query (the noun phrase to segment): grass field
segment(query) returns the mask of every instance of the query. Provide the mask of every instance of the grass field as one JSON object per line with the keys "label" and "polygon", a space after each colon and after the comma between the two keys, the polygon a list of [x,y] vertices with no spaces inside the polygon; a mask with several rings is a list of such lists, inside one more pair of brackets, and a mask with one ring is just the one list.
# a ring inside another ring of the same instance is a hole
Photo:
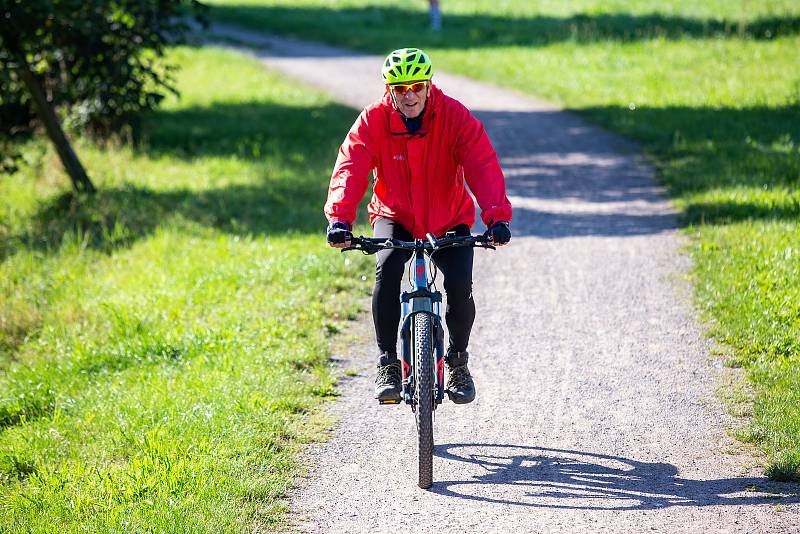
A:
{"label": "grass field", "polygon": [[137,149],[81,143],[80,152],[100,191],[95,198],[74,200],[53,154],[40,142],[24,146],[27,162],[20,174],[0,181],[0,532],[239,532],[265,529],[282,518],[282,495],[299,471],[295,459],[299,444],[318,438],[325,422],[314,409],[334,393],[332,373],[328,365],[329,335],[355,313],[366,288],[362,257],[343,259],[324,244],[322,207],[331,163],[355,113],[268,73],[256,62],[228,51],[183,48],[171,52],[168,59],[182,66],[177,79],[182,99],[170,98],[145,129],[145,141]]}
{"label": "grass field", "polygon": [[426,47],[438,66],[555,101],[593,121],[638,141],[657,167],[663,182],[668,186],[691,236],[697,301],[711,332],[725,347],[728,365],[744,367],[754,389],[754,401],[747,425],[738,431],[739,438],[758,444],[769,456],[768,474],[777,479],[800,479],[800,138],[800,3],[793,0],[758,1],[620,0],[527,1],[523,0],[443,0],[444,30],[438,33],[427,30],[427,1],[398,2],[387,0],[211,0],[213,18],[378,53],[409,45]]}

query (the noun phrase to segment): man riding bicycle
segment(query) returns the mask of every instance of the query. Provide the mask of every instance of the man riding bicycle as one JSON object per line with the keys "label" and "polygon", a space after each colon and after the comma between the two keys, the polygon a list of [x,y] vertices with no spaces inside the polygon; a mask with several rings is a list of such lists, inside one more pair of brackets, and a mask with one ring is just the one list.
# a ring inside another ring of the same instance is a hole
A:
{"label": "man riding bicycle", "polygon": [[[482,125],[461,103],[446,95],[432,83],[433,67],[427,54],[418,48],[403,48],[390,53],[383,64],[382,73],[386,91],[382,99],[364,109],[354,123],[340,149],[331,179],[325,213],[329,223],[326,239],[332,247],[343,248],[350,245],[357,207],[364,195],[372,172],[374,180],[372,197],[368,210],[375,237],[405,240],[422,239],[430,232],[438,237],[451,231],[458,235],[468,235],[475,219],[475,207],[469,191],[473,193],[481,209],[481,218],[488,228],[487,235],[497,247],[507,244],[511,237],[509,225],[513,211],[506,194],[504,177],[495,152]],[[445,316],[449,334],[449,345],[445,359],[449,372],[447,394],[454,403],[462,404],[474,401],[475,389],[468,367],[468,342],[475,316],[472,288],[473,248],[469,247],[441,249],[431,259],[444,276],[444,286],[448,303]],[[400,317],[400,285],[411,251],[392,249],[378,252],[372,310],[379,354],[375,396],[380,401],[401,400],[401,371],[397,353],[397,336]]]}

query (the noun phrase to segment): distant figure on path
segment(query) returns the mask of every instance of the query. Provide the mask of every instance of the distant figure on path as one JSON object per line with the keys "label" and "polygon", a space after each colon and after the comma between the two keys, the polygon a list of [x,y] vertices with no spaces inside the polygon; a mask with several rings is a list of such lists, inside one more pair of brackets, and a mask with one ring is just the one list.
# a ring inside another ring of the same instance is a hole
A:
{"label": "distant figure on path", "polygon": [[[342,248],[350,245],[357,208],[370,182],[370,172],[374,176],[373,195],[368,210],[375,237],[405,240],[424,239],[428,232],[438,237],[450,231],[462,236],[470,235],[475,218],[475,206],[467,188],[474,194],[481,209],[481,217],[488,229],[486,235],[499,247],[511,240],[509,225],[513,210],[506,195],[505,180],[496,154],[482,124],[461,103],[446,95],[430,81],[434,71],[429,56],[418,48],[397,49],[386,57],[382,70],[385,92],[383,98],[362,111],[341,146],[331,179],[325,213],[329,223],[327,239],[330,246]],[[476,312],[472,292],[473,247],[443,248],[431,260],[443,274],[448,303],[445,316],[449,334],[449,345],[445,359],[450,372],[446,391],[450,400],[458,404],[470,403],[475,397],[475,387],[468,369],[468,343]],[[397,337],[400,318],[400,288],[405,266],[413,253],[404,250],[388,249],[377,253],[376,281],[372,301],[372,310],[379,354],[375,396],[380,401],[399,401],[401,394],[401,369],[397,354]]]}
{"label": "distant figure on path", "polygon": [[441,17],[441,13],[440,9],[439,0],[429,0],[430,8],[430,18],[431,28],[435,31],[441,30],[442,22]]}

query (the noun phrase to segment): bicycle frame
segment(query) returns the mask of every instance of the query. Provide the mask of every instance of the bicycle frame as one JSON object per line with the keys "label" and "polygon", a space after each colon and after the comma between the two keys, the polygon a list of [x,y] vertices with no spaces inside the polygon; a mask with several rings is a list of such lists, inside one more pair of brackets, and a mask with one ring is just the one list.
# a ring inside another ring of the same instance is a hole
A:
{"label": "bicycle frame", "polygon": [[411,348],[413,344],[412,335],[412,320],[415,315],[421,313],[426,313],[431,316],[434,333],[435,346],[433,367],[436,371],[436,376],[434,396],[435,402],[433,409],[442,402],[444,395],[444,330],[441,318],[441,308],[442,296],[441,292],[431,290],[428,278],[428,261],[426,257],[423,240],[415,240],[415,247],[413,257],[413,264],[412,291],[401,293],[401,356],[402,378],[402,399],[414,409],[416,409],[414,397],[415,384],[413,384],[413,357]]}
{"label": "bicycle frame", "polygon": [[[352,245],[342,250],[360,250],[366,254],[373,254],[382,249],[400,249],[413,251],[413,263],[412,290],[401,293],[401,353],[402,389],[401,399],[416,410],[414,374],[412,327],[413,318],[416,314],[425,313],[431,317],[433,341],[433,368],[436,373],[433,409],[442,402],[445,393],[444,380],[444,330],[441,313],[442,294],[438,291],[433,291],[428,278],[428,267],[431,254],[436,250],[450,246],[470,246],[493,249],[494,245],[483,236],[456,236],[452,232],[438,239],[431,234],[427,234],[427,240],[419,239],[409,242],[388,238],[376,238],[352,237]],[[383,402],[387,404],[395,404],[398,402]]]}
{"label": "bicycle frame", "polygon": [[450,246],[469,246],[493,249],[494,245],[483,236],[456,236],[453,231],[438,239],[429,233],[426,240],[417,239],[409,242],[388,238],[374,238],[352,237],[351,243],[342,250],[360,250],[366,254],[373,254],[381,250],[392,249],[408,250],[413,252],[411,290],[401,293],[402,322],[401,327],[401,352],[402,392],[401,399],[379,401],[383,404],[396,404],[403,400],[410,405],[415,414],[417,426],[419,471],[418,485],[422,488],[429,488],[433,480],[433,414],[444,397],[444,330],[441,317],[442,294],[432,288],[433,280],[429,281],[428,270],[430,259],[435,251]]}

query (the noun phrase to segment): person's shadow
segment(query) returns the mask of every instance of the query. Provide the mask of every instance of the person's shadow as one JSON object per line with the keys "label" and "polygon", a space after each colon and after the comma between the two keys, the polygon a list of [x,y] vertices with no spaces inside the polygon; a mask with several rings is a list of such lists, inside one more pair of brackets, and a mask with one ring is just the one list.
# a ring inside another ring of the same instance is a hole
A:
{"label": "person's shadow", "polygon": [[489,444],[445,444],[435,446],[435,455],[446,460],[470,463],[481,468],[482,473],[468,480],[438,481],[430,490],[441,495],[492,503],[547,508],[627,510],[643,510],[679,506],[787,504],[800,502],[800,484],[774,482],[764,478],[745,477],[710,480],[696,480],[680,478],[677,467],[667,463],[651,463],[615,456],[533,446]]}

